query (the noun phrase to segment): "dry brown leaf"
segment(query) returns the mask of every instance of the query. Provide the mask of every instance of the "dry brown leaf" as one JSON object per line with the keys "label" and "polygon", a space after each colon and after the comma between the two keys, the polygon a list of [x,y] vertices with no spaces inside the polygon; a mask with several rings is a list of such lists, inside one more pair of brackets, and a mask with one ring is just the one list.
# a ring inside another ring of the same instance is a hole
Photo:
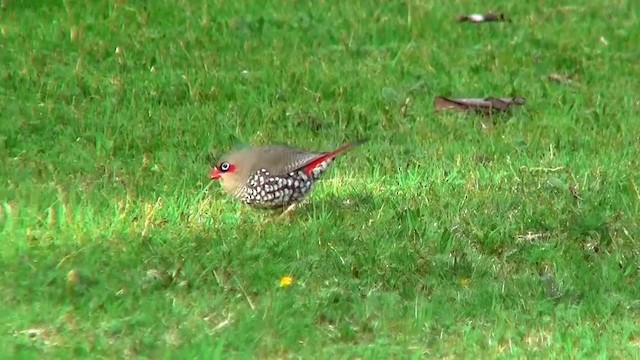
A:
{"label": "dry brown leaf", "polygon": [[521,97],[503,98],[490,97],[484,98],[453,98],[441,96],[437,96],[434,100],[434,111],[450,110],[451,109],[461,111],[473,111],[480,112],[486,115],[490,115],[494,112],[503,112],[509,110],[514,105],[520,106],[525,104],[525,99]]}

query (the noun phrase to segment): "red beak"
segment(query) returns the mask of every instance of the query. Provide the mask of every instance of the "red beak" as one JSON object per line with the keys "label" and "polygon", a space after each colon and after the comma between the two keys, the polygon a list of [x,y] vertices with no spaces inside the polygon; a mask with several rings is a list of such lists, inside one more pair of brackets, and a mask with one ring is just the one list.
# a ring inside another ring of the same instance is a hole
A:
{"label": "red beak", "polygon": [[209,175],[210,179],[213,180],[217,180],[221,177],[221,173],[217,167],[214,167],[211,171]]}

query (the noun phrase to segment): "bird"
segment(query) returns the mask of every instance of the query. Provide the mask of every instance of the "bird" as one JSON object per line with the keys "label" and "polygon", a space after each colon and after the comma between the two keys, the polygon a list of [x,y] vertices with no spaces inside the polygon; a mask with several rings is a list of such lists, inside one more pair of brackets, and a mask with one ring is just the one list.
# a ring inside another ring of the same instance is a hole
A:
{"label": "bird", "polygon": [[286,145],[270,145],[247,148],[229,152],[220,157],[217,163],[212,164],[209,176],[212,181],[219,181],[224,192],[244,204],[254,208],[265,208],[269,209],[280,208],[284,209],[282,217],[293,211],[309,194],[318,180],[319,181],[337,157],[369,140],[364,138],[343,145],[332,151],[325,151],[321,152],[304,150]]}

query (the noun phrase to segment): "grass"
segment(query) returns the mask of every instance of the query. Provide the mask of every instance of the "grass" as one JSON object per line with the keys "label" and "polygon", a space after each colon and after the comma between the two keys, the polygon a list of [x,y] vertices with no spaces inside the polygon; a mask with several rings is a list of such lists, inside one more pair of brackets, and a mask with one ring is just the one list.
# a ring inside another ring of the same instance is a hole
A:
{"label": "grass", "polygon": [[[230,358],[637,358],[640,352],[639,229],[638,158],[639,108],[638,58],[639,12],[633,1],[534,2],[396,1],[321,2],[154,0],[146,3],[96,0],[91,2],[7,0],[0,15],[0,259],[1,265],[0,350],[14,358]],[[371,141],[340,159],[290,221],[278,221],[273,213],[241,207],[207,179],[210,160],[239,144],[283,143],[315,150],[327,150],[364,136]],[[433,97],[525,96],[527,104],[492,120],[456,112],[433,113]],[[455,15],[492,10],[503,10],[512,23],[456,24]],[[547,81],[550,72],[574,76],[571,85]],[[293,276],[292,286],[278,286],[283,276]]]}

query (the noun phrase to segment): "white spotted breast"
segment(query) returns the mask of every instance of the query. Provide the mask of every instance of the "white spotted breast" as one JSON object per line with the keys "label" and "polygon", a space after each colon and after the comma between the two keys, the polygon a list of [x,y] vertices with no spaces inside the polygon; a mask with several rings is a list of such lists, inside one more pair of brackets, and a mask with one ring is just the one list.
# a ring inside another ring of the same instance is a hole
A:
{"label": "white spotted breast", "polygon": [[241,199],[245,204],[270,207],[273,206],[285,206],[293,202],[301,200],[311,189],[316,179],[299,170],[285,175],[272,175],[267,169],[260,169],[249,177],[244,187]]}

